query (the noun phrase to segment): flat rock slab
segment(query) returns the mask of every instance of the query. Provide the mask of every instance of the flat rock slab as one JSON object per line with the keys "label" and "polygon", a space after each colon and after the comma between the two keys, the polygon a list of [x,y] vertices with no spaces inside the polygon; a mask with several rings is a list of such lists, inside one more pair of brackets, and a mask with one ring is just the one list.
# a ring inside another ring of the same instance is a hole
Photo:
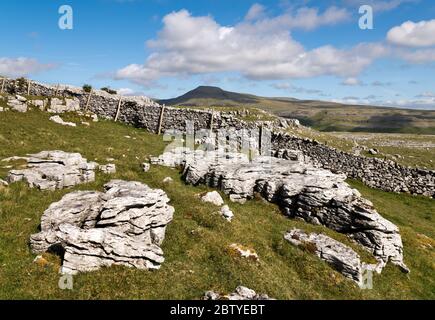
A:
{"label": "flat rock slab", "polygon": [[30,245],[33,252],[39,254],[46,252],[63,252],[63,259],[62,272],[72,274],[92,271],[113,265],[120,265],[142,269],[158,269],[164,260],[163,253],[160,246],[164,240],[167,224],[173,220],[174,208],[168,204],[170,200],[164,191],[150,188],[146,185],[139,182],[130,182],[118,180],[114,180],[105,185],[105,192],[87,191],[80,191],[67,194],[58,202],[52,204],[44,213],[41,219],[41,232],[30,236]]}
{"label": "flat rock slab", "polygon": [[312,233],[308,234],[298,229],[293,229],[283,237],[292,244],[299,247],[303,247],[331,265],[335,269],[341,273],[346,277],[355,281],[359,284],[361,284],[363,280],[363,273],[367,270],[372,270],[376,269],[381,270],[383,266],[382,264],[378,266],[374,265],[369,265],[362,263],[359,255],[351,248],[323,234]]}
{"label": "flat rock slab", "polygon": [[78,153],[69,153],[62,151],[43,151],[36,154],[32,154],[27,157],[13,157],[5,160],[14,160],[21,159],[27,161],[27,168],[20,170],[10,170],[7,179],[9,183],[25,180],[31,188],[37,188],[41,190],[52,190],[66,188],[79,184],[91,182],[95,181],[95,170],[98,165],[94,162],[89,162]]}
{"label": "flat rock slab", "polygon": [[363,198],[357,190],[352,188],[345,182],[346,176],[342,174],[335,174],[328,170],[319,168],[308,162],[288,160],[265,156],[250,160],[245,154],[224,152],[220,150],[207,152],[199,150],[195,151],[185,148],[177,148],[151,160],[153,163],[172,167],[183,166],[183,176],[186,182],[194,185],[203,184],[220,189],[231,198],[240,202],[247,199],[252,199],[256,193],[261,194],[267,200],[278,204],[286,215],[315,224],[323,225],[336,231],[346,234],[374,254],[377,259],[385,263],[389,261],[401,267],[403,271],[408,271],[403,261],[403,246],[399,230],[395,225],[377,213],[371,202]]}

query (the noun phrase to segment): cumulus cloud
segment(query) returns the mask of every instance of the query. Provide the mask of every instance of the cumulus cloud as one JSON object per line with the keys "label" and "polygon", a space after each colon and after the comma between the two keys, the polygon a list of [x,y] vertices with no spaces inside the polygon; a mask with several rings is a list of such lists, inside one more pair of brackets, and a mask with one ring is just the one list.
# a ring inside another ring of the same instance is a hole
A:
{"label": "cumulus cloud", "polygon": [[265,12],[265,8],[263,5],[257,3],[253,5],[252,5],[247,14],[246,15],[245,19],[249,21],[255,20],[259,18],[264,16]]}
{"label": "cumulus cloud", "polygon": [[[345,50],[338,49],[329,45],[307,50],[291,36],[291,30],[295,28],[311,29],[321,25],[335,24],[347,17],[346,10],[331,7],[322,13],[310,8],[301,8],[293,14],[286,14],[272,18],[261,18],[254,21],[246,20],[234,26],[222,26],[209,16],[194,17],[186,10],[171,13],[163,18],[164,25],[156,39],[148,41],[147,45],[152,51],[143,65],[131,64],[116,72],[115,79],[127,79],[137,83],[146,84],[164,76],[177,76],[224,72],[237,72],[248,79],[268,79],[305,78],[326,75],[334,75],[342,77],[355,77],[374,60],[387,54],[388,50],[382,44],[361,44]],[[258,13],[259,9],[253,10]]]}
{"label": "cumulus cloud", "polygon": [[23,57],[16,58],[0,57],[0,75],[11,77],[19,77],[26,76],[49,70],[54,68],[56,66],[53,64],[44,64],[39,62],[35,59]]}
{"label": "cumulus cloud", "polygon": [[412,47],[426,47],[435,45],[435,18],[434,20],[415,22],[409,21],[405,22],[401,25],[393,28],[387,33],[387,38],[389,42],[396,45]]}

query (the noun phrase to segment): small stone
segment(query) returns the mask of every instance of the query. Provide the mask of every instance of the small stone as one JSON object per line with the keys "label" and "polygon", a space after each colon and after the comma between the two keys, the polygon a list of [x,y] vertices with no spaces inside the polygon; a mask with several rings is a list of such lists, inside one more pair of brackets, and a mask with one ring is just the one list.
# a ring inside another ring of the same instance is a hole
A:
{"label": "small stone", "polygon": [[242,205],[246,203],[247,199],[239,196],[239,195],[236,194],[232,194],[228,197],[230,197],[230,201],[236,203],[242,204]]}
{"label": "small stone", "polygon": [[60,116],[56,115],[49,118],[49,120],[61,125],[73,127],[76,127],[76,124],[71,122],[65,122]]}
{"label": "small stone", "polygon": [[116,165],[114,164],[107,164],[105,165],[101,165],[99,166],[99,170],[105,174],[115,174],[116,172]]}
{"label": "small stone", "polygon": [[230,245],[230,249],[234,252],[238,254],[243,258],[252,259],[250,260],[258,261],[259,259],[258,255],[255,251],[255,250],[245,247],[239,244],[234,243]]}
{"label": "small stone", "polygon": [[248,301],[251,300],[275,300],[270,298],[269,297],[269,296],[265,294],[258,294],[253,290],[243,286],[238,286],[234,292],[227,295],[222,296],[219,294],[213,291],[207,291],[204,296],[203,300],[244,300]]}
{"label": "small stone", "polygon": [[166,184],[172,183],[173,181],[174,180],[170,177],[166,177],[162,182]]}
{"label": "small stone", "polygon": [[376,149],[369,149],[369,151],[368,152],[372,155],[377,155],[378,154],[378,150]]}
{"label": "small stone", "polygon": [[228,205],[226,205],[222,207],[220,211],[222,215],[227,221],[231,222],[234,216],[233,212],[230,209]]}
{"label": "small stone", "polygon": [[217,191],[212,191],[214,192],[209,192],[202,197],[201,200],[204,202],[211,203],[217,206],[222,206],[224,203],[224,201],[221,196]]}
{"label": "small stone", "polygon": [[142,168],[144,172],[148,172],[149,171],[151,167],[150,163],[143,163],[142,166]]}
{"label": "small stone", "polygon": [[20,95],[17,95],[15,96],[16,100],[17,100],[21,102],[27,102],[27,98],[24,97]]}

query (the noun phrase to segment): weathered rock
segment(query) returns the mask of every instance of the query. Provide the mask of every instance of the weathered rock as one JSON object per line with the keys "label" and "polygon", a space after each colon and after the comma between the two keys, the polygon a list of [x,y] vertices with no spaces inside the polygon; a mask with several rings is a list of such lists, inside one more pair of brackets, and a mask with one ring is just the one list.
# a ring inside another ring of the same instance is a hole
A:
{"label": "weathered rock", "polygon": [[17,101],[18,100],[20,102],[27,102],[27,98],[24,97],[20,95],[16,95],[15,97]]}
{"label": "weathered rock", "polygon": [[217,191],[212,191],[214,192],[209,192],[202,197],[201,200],[204,202],[210,203],[215,205],[218,206],[222,206],[224,203],[224,201],[221,196]]}
{"label": "weathered rock", "polygon": [[369,151],[368,152],[372,155],[377,155],[379,153],[377,149],[369,149]]}
{"label": "weathered rock", "polygon": [[41,190],[52,190],[65,188],[84,183],[93,182],[95,178],[96,163],[89,162],[78,153],[69,153],[62,151],[43,151],[37,154],[32,154],[27,157],[14,157],[2,160],[4,161],[8,160],[25,159],[28,163],[26,169],[9,171],[7,180],[10,184],[18,181],[25,180],[31,188],[37,188]]}
{"label": "weathered rock", "polygon": [[28,107],[26,102],[27,100],[27,99],[21,96],[17,95],[13,98],[11,96],[8,100],[7,104],[11,109],[15,111],[24,113],[27,112]]}
{"label": "weathered rock", "polygon": [[363,198],[357,190],[353,189],[345,182],[346,178],[345,174],[335,174],[328,170],[315,167],[313,164],[270,157],[257,157],[251,161],[245,154],[223,153],[219,151],[192,151],[185,148],[178,148],[164,154],[154,162],[166,164],[166,159],[172,159],[169,164],[175,166],[180,165],[184,166],[183,176],[186,182],[195,185],[202,183],[212,187],[218,188],[234,199],[252,199],[256,191],[269,201],[277,203],[288,216],[296,218],[301,218],[308,222],[320,224],[339,232],[344,233],[372,252],[377,259],[399,265],[405,272],[407,269],[403,262],[403,245],[397,226],[380,216],[373,207],[371,202]]}
{"label": "weathered rock", "polygon": [[115,174],[116,172],[116,165],[114,164],[107,164],[105,165],[100,165],[99,168],[100,171],[106,174]]}
{"label": "weathered rock", "polygon": [[251,260],[258,261],[259,259],[258,254],[253,249],[249,248],[246,247],[240,244],[233,243],[229,247],[231,251],[239,255],[241,256],[239,257],[246,258]]}
{"label": "weathered rock", "polygon": [[42,111],[44,111],[46,107],[48,104],[48,100],[46,99],[42,100],[33,100],[29,101],[32,105],[38,108]]}
{"label": "weathered rock", "polygon": [[230,222],[231,222],[234,216],[233,212],[230,209],[228,205],[224,205],[221,209],[220,212],[225,219]]}
{"label": "weathered rock", "polygon": [[205,296],[204,295],[203,300],[275,300],[270,298],[269,297],[269,296],[265,294],[258,294],[253,290],[243,286],[238,286],[234,292],[227,295],[220,295],[220,294],[213,291],[206,291]]}
{"label": "weathered rock", "polygon": [[105,185],[105,192],[80,191],[67,194],[58,202],[52,204],[44,213],[41,219],[41,232],[30,237],[30,245],[33,252],[39,254],[49,251],[64,251],[62,271],[68,273],[86,272],[96,270],[102,267],[114,265],[121,265],[143,269],[157,269],[164,260],[162,251],[160,247],[164,239],[167,224],[173,219],[174,208],[168,205],[169,199],[163,190],[152,189],[143,183],[114,180]]}
{"label": "weathered rock", "polygon": [[148,172],[149,171],[151,167],[150,163],[143,163],[142,166],[142,168],[144,172]]}
{"label": "weathered rock", "polygon": [[323,234],[312,233],[308,234],[298,229],[293,229],[284,236],[285,239],[295,246],[303,246],[323,260],[327,262],[335,269],[340,272],[345,276],[359,283],[362,283],[363,272],[368,269],[376,269],[380,272],[384,266],[382,262],[379,264],[379,268],[376,266],[372,266],[368,267],[366,264],[362,263],[360,257],[353,249]]}
{"label": "weathered rock", "polygon": [[76,127],[76,124],[71,122],[65,122],[60,116],[56,115],[49,118],[49,120],[61,125],[67,126]]}
{"label": "weathered rock", "polygon": [[166,184],[169,184],[173,182],[173,179],[171,177],[168,177],[164,178],[162,182]]}
{"label": "weathered rock", "polygon": [[49,106],[47,110],[48,112],[53,113],[61,113],[79,111],[80,109],[80,101],[76,98],[70,99],[66,99],[52,98]]}

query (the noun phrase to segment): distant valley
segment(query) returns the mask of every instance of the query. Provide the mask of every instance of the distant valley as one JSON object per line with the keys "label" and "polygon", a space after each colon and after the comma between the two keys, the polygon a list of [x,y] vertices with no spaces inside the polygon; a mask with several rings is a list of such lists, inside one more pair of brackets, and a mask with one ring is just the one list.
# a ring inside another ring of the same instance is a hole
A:
{"label": "distant valley", "polygon": [[322,101],[308,100],[302,100],[280,97],[262,97],[250,94],[246,94],[227,91],[217,87],[201,86],[176,98],[158,101],[159,103],[171,106],[216,107],[229,107],[234,108],[253,107],[262,109],[282,117],[299,119],[303,124],[321,131],[377,132],[404,133],[429,134],[435,134],[435,110],[421,110],[359,105],[349,105]]}

